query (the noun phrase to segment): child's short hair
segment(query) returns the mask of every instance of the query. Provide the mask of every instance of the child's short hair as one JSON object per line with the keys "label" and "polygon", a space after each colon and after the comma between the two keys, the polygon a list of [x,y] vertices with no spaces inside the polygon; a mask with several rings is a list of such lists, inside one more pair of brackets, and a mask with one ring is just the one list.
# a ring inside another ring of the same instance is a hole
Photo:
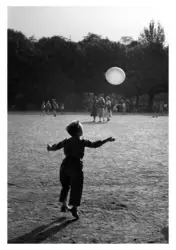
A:
{"label": "child's short hair", "polygon": [[75,121],[71,123],[66,127],[67,132],[72,136],[76,136],[76,135],[84,133],[83,132],[83,128],[82,124],[78,121]]}

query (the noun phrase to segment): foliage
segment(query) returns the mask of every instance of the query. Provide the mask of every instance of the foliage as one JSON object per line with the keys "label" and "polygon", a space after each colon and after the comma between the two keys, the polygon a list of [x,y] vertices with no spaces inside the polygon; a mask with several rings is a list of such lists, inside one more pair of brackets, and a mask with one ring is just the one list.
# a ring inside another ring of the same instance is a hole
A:
{"label": "foliage", "polygon": [[[44,37],[38,40],[33,36],[27,38],[20,32],[8,29],[8,105],[16,104],[17,98],[19,107],[19,100],[23,100],[22,107],[26,103],[32,103],[39,107],[42,101],[55,97],[59,101],[63,102],[75,94],[81,97],[83,92],[89,92],[110,94],[111,93],[127,96],[139,96],[144,94],[148,94],[152,105],[152,101],[155,94],[163,92],[168,92],[168,47],[164,46],[165,37],[164,30],[159,23],[157,27],[153,21],[151,21],[148,28],[145,27],[138,40],[133,40],[132,37],[122,37],[119,42],[115,42],[111,41],[107,38],[103,38],[97,34],[89,33],[84,37],[82,41],[74,42],[65,38],[60,36]],[[105,79],[104,75],[107,69],[113,66],[117,66],[121,68],[125,71],[127,77],[123,84],[119,86],[111,86]],[[79,107],[80,103],[75,101],[72,106],[74,109]],[[18,98],[19,94],[24,97],[20,99]]]}

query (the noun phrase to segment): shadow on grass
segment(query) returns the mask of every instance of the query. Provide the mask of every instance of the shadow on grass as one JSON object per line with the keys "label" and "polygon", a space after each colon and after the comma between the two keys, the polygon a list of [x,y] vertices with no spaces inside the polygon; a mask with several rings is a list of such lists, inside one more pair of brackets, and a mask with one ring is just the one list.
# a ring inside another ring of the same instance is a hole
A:
{"label": "shadow on grass", "polygon": [[161,229],[161,233],[162,233],[164,237],[167,242],[169,241],[169,231],[168,227],[165,227]]}
{"label": "shadow on grass", "polygon": [[[77,219],[66,220],[65,222],[66,217],[62,217],[46,225],[41,226],[35,229],[29,233],[23,235],[19,237],[15,238],[11,240],[8,240],[8,243],[40,243],[49,237],[50,237],[66,227],[73,222],[77,220]],[[54,226],[50,228],[47,228],[56,223],[61,223],[61,224]]]}
{"label": "shadow on grass", "polygon": [[97,122],[87,121],[83,122],[85,121],[81,122],[81,124],[90,125],[100,125],[103,124],[101,125],[108,123],[106,122]]}

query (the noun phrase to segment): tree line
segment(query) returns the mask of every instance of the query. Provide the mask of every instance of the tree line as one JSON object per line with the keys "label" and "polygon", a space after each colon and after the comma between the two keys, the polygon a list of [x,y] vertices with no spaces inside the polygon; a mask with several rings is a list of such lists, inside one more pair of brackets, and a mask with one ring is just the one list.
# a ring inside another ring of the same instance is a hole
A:
{"label": "tree line", "polygon": [[[155,95],[159,93],[168,93],[168,45],[165,44],[165,35],[164,30],[160,23],[157,24],[152,20],[148,27],[143,29],[137,41],[130,37],[122,37],[119,41],[115,42],[96,34],[88,33],[80,42],[75,42],[62,36],[44,37],[38,40],[33,36],[27,38],[22,32],[9,29],[7,33],[8,47],[8,108],[15,104],[18,109],[25,109],[29,107],[39,109],[42,101],[54,98],[59,102],[65,103],[65,108],[71,110],[83,106],[85,93],[93,93],[97,94],[101,93],[108,94],[120,95],[126,98],[135,97],[137,106],[140,95],[148,95],[148,110],[151,110],[152,105]],[[114,66],[122,68],[126,74],[126,80],[121,85],[113,86],[108,83],[105,78],[105,73],[107,69]]]}

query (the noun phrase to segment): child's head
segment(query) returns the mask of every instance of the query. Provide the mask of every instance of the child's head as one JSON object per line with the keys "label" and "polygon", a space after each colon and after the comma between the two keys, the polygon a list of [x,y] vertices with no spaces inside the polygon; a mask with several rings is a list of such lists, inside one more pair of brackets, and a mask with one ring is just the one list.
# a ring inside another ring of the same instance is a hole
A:
{"label": "child's head", "polygon": [[82,136],[83,134],[83,128],[82,124],[78,121],[75,121],[71,123],[66,127],[66,129],[69,134],[69,135],[74,136]]}

